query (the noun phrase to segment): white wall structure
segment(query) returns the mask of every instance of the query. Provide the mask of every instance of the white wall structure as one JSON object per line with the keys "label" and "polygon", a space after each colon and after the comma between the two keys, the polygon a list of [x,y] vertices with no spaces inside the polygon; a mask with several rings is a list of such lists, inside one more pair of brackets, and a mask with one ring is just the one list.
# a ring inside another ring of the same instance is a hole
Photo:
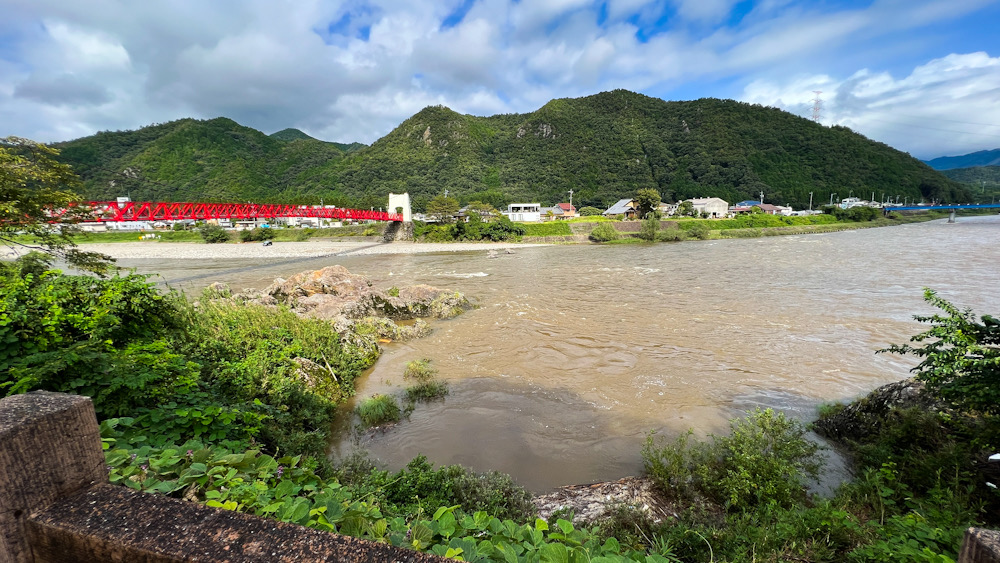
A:
{"label": "white wall structure", "polygon": [[390,193],[389,196],[387,211],[394,214],[397,207],[403,207],[403,221],[407,223],[412,221],[412,214],[409,193],[397,194]]}
{"label": "white wall structure", "polygon": [[508,210],[505,214],[511,221],[524,222],[541,222],[541,203],[513,203],[508,205]]}

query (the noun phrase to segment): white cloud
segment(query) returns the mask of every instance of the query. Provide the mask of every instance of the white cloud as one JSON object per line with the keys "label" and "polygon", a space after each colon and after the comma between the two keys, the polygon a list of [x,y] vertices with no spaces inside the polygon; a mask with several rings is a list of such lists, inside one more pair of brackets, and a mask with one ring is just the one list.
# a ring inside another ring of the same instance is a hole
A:
{"label": "white cloud", "polygon": [[[54,142],[104,129],[132,128],[182,117],[227,117],[268,132],[293,125],[328,140],[372,142],[428,103],[478,114],[532,111],[554,97],[580,96],[621,87],[666,96],[679,87],[690,97],[731,95],[728,84],[753,82],[743,95],[808,112],[811,90],[823,89],[831,111],[839,105],[843,119],[859,119],[845,109],[917,103],[909,96],[953,93],[972,107],[986,69],[961,58],[953,71],[937,60],[922,73],[901,80],[875,70],[844,78],[813,78],[814,73],[844,74],[828,68],[861,51],[881,48],[872,41],[903,31],[911,45],[922,45],[924,31],[988,5],[988,0],[882,0],[861,8],[777,0],[757,2],[738,26],[719,25],[732,11],[735,0],[477,0],[457,26],[441,24],[462,3],[458,0],[302,0],[291,4],[262,0],[223,1],[177,0],[167,3],[130,3],[118,1],[6,0],[0,38],[0,122],[12,133]],[[955,87],[951,89],[916,82],[944,73]]]}
{"label": "white cloud", "polygon": [[885,72],[873,72],[865,68],[842,80],[823,75],[798,77],[783,83],[765,80],[754,81],[745,88],[742,97],[744,101],[778,107],[804,117],[810,117],[812,90],[823,90],[822,123],[844,125],[875,140],[881,141],[921,158],[931,158],[948,154],[962,154],[1000,145],[1000,106],[996,101],[1000,96],[1000,57],[991,57],[985,52],[965,54],[951,54],[916,67],[909,75],[898,79]]}

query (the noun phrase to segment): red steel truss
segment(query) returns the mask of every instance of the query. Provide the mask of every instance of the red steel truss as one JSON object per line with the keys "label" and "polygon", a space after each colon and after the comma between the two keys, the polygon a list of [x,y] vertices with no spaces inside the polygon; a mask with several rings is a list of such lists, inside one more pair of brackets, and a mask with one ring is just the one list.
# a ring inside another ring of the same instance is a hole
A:
{"label": "red steel truss", "polygon": [[228,219],[242,220],[251,219],[268,219],[293,217],[349,220],[402,221],[402,214],[379,211],[349,209],[345,208],[268,204],[136,202],[127,202],[105,201],[85,203],[92,211],[92,215],[83,221],[90,222],[99,222],[193,220]]}

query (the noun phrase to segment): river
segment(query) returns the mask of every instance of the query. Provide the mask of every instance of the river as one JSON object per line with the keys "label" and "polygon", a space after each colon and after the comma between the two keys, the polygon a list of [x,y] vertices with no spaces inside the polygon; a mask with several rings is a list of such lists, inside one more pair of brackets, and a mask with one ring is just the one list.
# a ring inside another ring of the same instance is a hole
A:
{"label": "river", "polygon": [[[908,375],[912,360],[873,352],[892,343],[901,343],[923,328],[911,316],[934,312],[922,299],[922,287],[929,287],[957,305],[992,314],[1000,313],[998,250],[1000,217],[986,216],[838,233],[632,246],[565,245],[522,249],[491,259],[483,252],[346,257],[277,264],[216,263],[195,267],[167,259],[154,266],[168,282],[216,273],[181,284],[192,287],[222,280],[236,287],[266,285],[272,278],[338,263],[385,286],[425,283],[466,293],[480,307],[452,320],[433,322],[434,332],[426,339],[386,345],[383,357],[358,386],[359,397],[380,393],[402,394],[405,363],[427,357],[451,387],[446,400],[419,405],[407,421],[361,441],[374,457],[396,469],[421,452],[437,464],[459,463],[480,470],[496,469],[510,474],[530,489],[541,492],[559,485],[613,479],[641,471],[640,446],[650,430],[670,437],[691,427],[698,434],[726,431],[729,419],[755,407],[772,407],[809,420],[819,403],[849,399]],[[342,454],[352,446],[347,439],[334,450]],[[123,263],[150,270],[154,265]]]}

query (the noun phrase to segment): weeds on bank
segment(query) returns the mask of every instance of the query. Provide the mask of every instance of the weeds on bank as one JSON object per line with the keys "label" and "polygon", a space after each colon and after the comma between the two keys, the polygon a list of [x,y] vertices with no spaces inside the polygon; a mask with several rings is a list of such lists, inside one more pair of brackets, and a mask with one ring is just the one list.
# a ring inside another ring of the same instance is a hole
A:
{"label": "weeds on bank", "polygon": [[395,398],[390,395],[377,394],[365,399],[357,406],[356,411],[362,422],[367,427],[371,427],[389,423],[394,423],[399,421],[401,417],[401,410]]}
{"label": "weeds on bank", "polygon": [[437,370],[430,366],[430,359],[421,359],[408,362],[404,371],[404,379],[418,382],[406,388],[406,396],[411,405],[416,402],[433,400],[442,398],[449,393],[447,383],[436,380]]}

